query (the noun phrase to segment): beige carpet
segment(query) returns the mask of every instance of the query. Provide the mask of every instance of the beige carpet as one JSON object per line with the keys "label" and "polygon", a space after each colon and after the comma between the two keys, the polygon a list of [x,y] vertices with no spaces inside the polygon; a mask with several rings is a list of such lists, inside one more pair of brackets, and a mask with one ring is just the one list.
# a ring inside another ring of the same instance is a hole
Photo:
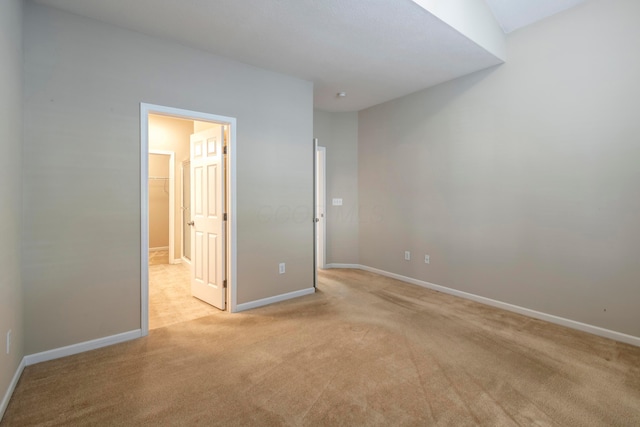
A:
{"label": "beige carpet", "polygon": [[7,409],[1,426],[115,425],[253,425],[257,426],[390,425],[479,425],[640,426],[640,349],[388,279],[364,271],[330,271],[321,274],[317,294],[239,314],[221,313],[151,331],[146,338],[26,368]]}

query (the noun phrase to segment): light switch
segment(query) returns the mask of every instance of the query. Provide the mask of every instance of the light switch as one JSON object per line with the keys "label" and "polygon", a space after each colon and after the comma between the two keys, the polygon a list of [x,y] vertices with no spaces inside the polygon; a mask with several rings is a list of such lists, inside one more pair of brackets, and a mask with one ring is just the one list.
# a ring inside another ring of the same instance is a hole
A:
{"label": "light switch", "polygon": [[333,198],[332,201],[332,205],[335,206],[342,206],[343,204],[343,199],[341,198]]}

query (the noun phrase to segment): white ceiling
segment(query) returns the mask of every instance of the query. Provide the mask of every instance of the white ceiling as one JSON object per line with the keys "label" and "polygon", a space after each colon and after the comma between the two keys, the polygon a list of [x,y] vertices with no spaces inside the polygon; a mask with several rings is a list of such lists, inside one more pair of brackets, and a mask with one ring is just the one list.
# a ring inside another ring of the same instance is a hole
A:
{"label": "white ceiling", "polygon": [[[411,0],[133,0],[36,0],[39,3],[145,34],[176,42],[250,64],[314,82],[314,107],[329,111],[357,111],[503,62]],[[487,0],[496,18],[506,32],[571,6],[583,0]],[[337,92],[347,92],[344,98],[337,97]]]}

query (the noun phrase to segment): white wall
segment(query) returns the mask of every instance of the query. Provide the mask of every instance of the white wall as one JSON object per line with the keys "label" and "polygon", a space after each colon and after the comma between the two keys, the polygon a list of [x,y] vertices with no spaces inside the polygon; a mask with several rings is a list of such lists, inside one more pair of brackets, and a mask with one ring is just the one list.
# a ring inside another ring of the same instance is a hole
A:
{"label": "white wall", "polygon": [[[22,109],[22,0],[0,0],[0,95],[0,163],[0,419],[4,411],[4,398],[23,356],[23,310],[20,268],[21,247],[20,243],[21,221],[21,179]],[[12,340],[10,355],[6,353],[6,335],[8,330],[12,330]]]}
{"label": "white wall", "polygon": [[[358,116],[356,112],[338,113],[331,113],[318,110],[314,110],[314,136],[319,139],[318,145],[326,148],[326,213],[327,217],[326,242],[326,264],[357,264],[359,260],[358,230],[359,212],[357,170],[358,172]],[[343,206],[332,206],[332,198],[343,198]]]}
{"label": "white wall", "polygon": [[[593,0],[509,35],[507,64],[365,110],[359,113],[359,193],[362,217],[374,219],[360,222],[360,264],[638,337],[640,333],[639,287],[640,219],[640,121],[638,117],[640,62],[640,2],[625,0]],[[403,259],[405,249],[413,252],[410,263]],[[431,254],[431,265],[424,264],[424,254]]]}
{"label": "white wall", "polygon": [[[26,338],[25,350],[29,354],[140,328],[140,123],[139,110],[140,102],[176,107],[237,118],[237,303],[242,303],[313,287],[312,180],[310,145],[312,138],[312,83],[251,67],[215,56],[28,2],[25,21],[25,101],[24,186],[24,240],[23,263]],[[293,206],[309,217],[264,218],[264,206]],[[287,274],[278,275],[278,262],[287,262]]]}

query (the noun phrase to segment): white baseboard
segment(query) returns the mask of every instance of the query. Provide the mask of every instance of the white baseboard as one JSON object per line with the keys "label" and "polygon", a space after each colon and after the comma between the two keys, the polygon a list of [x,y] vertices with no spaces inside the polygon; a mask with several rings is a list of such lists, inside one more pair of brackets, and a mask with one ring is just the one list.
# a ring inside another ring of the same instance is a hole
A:
{"label": "white baseboard", "polygon": [[247,310],[283,301],[315,293],[315,287],[305,289],[271,297],[249,302],[247,303],[238,304],[235,311],[238,312]]}
{"label": "white baseboard", "polygon": [[5,394],[0,405],[0,422],[3,417],[12,395],[15,389],[23,371],[26,365],[25,358],[23,358],[20,363]]}
{"label": "white baseboard", "polygon": [[[465,292],[408,277],[363,265],[359,265],[355,267],[350,265],[347,267],[332,267],[335,268],[357,268],[374,273],[451,295],[459,297],[502,309],[545,321],[596,335],[606,338],[640,347],[640,337],[630,335],[588,324],[533,310],[523,307]],[[333,264],[331,265],[338,266],[344,264]]]}
{"label": "white baseboard", "polygon": [[124,342],[142,337],[142,331],[139,329],[131,331],[84,342],[59,348],[38,353],[25,356],[24,360],[27,366],[76,354]]}
{"label": "white baseboard", "polygon": [[325,264],[325,269],[362,269],[360,265],[358,264],[347,264],[335,263]]}
{"label": "white baseboard", "polygon": [[149,252],[160,251],[165,250],[169,250],[169,247],[167,246],[163,246],[165,247],[157,247],[149,248]]}
{"label": "white baseboard", "polygon": [[174,265],[177,264],[182,264],[183,262],[181,258],[177,258],[172,260],[171,259],[170,264]]}

